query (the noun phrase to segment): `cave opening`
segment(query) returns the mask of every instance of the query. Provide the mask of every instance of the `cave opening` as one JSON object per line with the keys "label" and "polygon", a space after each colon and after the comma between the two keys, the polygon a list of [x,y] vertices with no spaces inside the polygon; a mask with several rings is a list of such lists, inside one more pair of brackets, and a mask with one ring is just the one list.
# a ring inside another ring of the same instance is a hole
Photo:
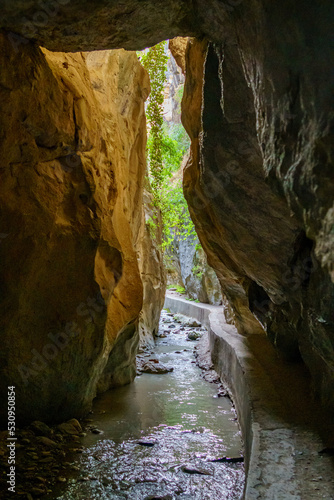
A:
{"label": "cave opening", "polygon": [[[41,4],[3,1],[0,40],[0,140],[0,189],[1,355],[2,429],[8,425],[7,394],[18,422],[36,422],[19,436],[32,461],[39,460],[34,451],[36,441],[48,460],[51,444],[40,438],[69,442],[70,428],[76,442],[80,429],[71,418],[86,415],[96,392],[129,383],[135,375],[135,359],[139,338],[149,340],[150,333],[160,334],[157,324],[164,299],[165,276],[162,270],[162,254],[149,240],[157,236],[157,215],[149,195],[145,194],[146,142],[144,103],[149,93],[149,82],[136,54],[118,48],[140,49],[174,36],[192,36],[187,46],[183,122],[191,140],[191,154],[184,171],[183,190],[202,245],[191,239],[192,251],[181,236],[174,244],[167,261],[169,296],[166,302],[187,289],[191,300],[176,296],[186,309],[208,311],[199,302],[224,303],[225,317],[215,310],[210,311],[209,344],[215,369],[227,380],[242,427],[247,476],[244,495],[247,499],[274,489],[278,497],[333,498],[332,428],[333,396],[333,271],[331,149],[333,142],[331,56],[333,5],[327,0],[320,5],[307,1],[301,10],[288,3],[230,1],[188,2],[137,0],[84,2],[61,0]],[[302,368],[279,360],[276,348],[300,354],[312,378],[311,386]],[[41,483],[29,486],[37,498],[45,489]],[[172,200],[177,175],[169,182],[168,201]],[[69,420],[53,431],[44,425]],[[113,490],[107,476],[102,488]],[[95,450],[99,458],[111,450]],[[325,480],[316,489],[320,471]],[[142,198],[150,208],[144,213]],[[146,448],[158,449],[149,441]],[[266,327],[268,336],[254,316]],[[219,293],[213,291],[215,279]]]}

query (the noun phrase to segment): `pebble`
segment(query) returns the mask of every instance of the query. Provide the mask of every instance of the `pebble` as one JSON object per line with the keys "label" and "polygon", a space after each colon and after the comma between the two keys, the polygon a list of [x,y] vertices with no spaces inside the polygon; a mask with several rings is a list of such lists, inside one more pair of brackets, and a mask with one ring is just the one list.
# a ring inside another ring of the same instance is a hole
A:
{"label": "pebble", "polygon": [[53,457],[48,457],[40,459],[39,458],[39,463],[50,463],[54,461]]}
{"label": "pebble", "polygon": [[37,488],[33,488],[30,490],[33,495],[36,496],[40,496],[45,494],[45,490],[43,489],[44,490]]}
{"label": "pebble", "polygon": [[190,340],[197,340],[202,336],[200,332],[196,332],[195,331],[188,333],[187,338]]}
{"label": "pebble", "polygon": [[40,436],[50,436],[52,432],[51,428],[46,424],[43,422],[39,421],[35,421],[30,424],[29,428],[33,431],[35,435]]}
{"label": "pebble", "polygon": [[82,429],[80,424],[77,419],[72,419],[64,423],[58,425],[58,429],[62,434],[73,435],[77,435],[82,432]]}
{"label": "pebble", "polygon": [[186,465],[182,465],[181,468],[182,471],[189,474],[211,475],[213,475],[213,471],[207,468],[199,466],[200,467],[198,467],[194,465],[188,464]]}
{"label": "pebble", "polygon": [[52,440],[47,437],[43,436],[40,436],[36,438],[36,441],[44,446],[48,447],[49,448],[59,448],[59,444]]}

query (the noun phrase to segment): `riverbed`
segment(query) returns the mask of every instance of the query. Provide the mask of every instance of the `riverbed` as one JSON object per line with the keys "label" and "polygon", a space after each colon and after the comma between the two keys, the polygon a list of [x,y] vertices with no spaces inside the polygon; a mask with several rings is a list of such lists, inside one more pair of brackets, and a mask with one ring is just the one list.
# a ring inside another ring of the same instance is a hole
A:
{"label": "riverbed", "polygon": [[66,485],[53,492],[52,497],[62,500],[125,499],[134,500],[165,499],[226,500],[239,499],[242,495],[244,480],[244,463],[216,462],[210,461],[224,457],[240,457],[242,453],[242,441],[234,409],[230,400],[225,397],[217,397],[217,385],[203,380],[203,371],[195,364],[194,348],[198,342],[188,340],[187,335],[191,329],[174,322],[170,314],[163,310],[159,333],[162,337],[156,339],[155,347],[141,354],[144,358],[158,360],[174,370],[165,374],[155,374],[143,373],[130,385],[109,391],[95,400],[91,419],[86,422],[91,428],[98,429],[99,435],[89,431],[82,440],[83,452],[74,462],[77,472],[68,476]]}

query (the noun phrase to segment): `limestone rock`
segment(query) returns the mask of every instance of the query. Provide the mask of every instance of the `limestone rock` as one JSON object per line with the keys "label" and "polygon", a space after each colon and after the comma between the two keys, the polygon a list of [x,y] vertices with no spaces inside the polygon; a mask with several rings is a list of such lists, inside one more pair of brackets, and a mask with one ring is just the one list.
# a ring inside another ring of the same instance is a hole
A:
{"label": "limestone rock", "polygon": [[29,427],[33,432],[36,436],[44,436],[46,437],[51,435],[51,429],[48,425],[43,422],[37,421],[33,421],[30,425]]}
{"label": "limestone rock", "polygon": [[201,302],[216,305],[221,304],[222,300],[221,287],[215,272],[208,264],[207,259],[203,250],[200,245],[197,237],[188,236],[187,238],[178,240],[178,257],[180,264],[181,277],[187,294],[192,298]]}
{"label": "limestone rock", "polygon": [[[162,40],[172,38],[178,35],[194,34],[198,31],[195,27],[197,23],[196,12],[191,3],[177,0],[154,0],[143,4],[142,0],[132,0],[122,3],[116,0],[109,0],[106,4],[104,0],[91,1],[83,3],[78,0],[57,0],[51,3],[40,4],[33,0],[29,2],[22,0],[4,0],[2,7],[2,13],[0,27],[4,28],[10,32],[10,40],[14,47],[21,48],[24,43],[17,33],[29,39],[37,40],[41,45],[52,50],[60,51],[97,50],[123,47],[129,50],[141,50]],[[194,27],[190,28],[191,23]]]}
{"label": "limestone rock", "polygon": [[152,374],[164,374],[173,371],[173,368],[167,366],[160,362],[156,363],[155,361],[151,360],[150,360],[146,362],[140,368],[142,372]]}
{"label": "limestone rock", "polygon": [[55,449],[60,447],[60,445],[54,441],[44,436],[40,436],[36,439],[38,443],[46,447],[47,448]]}
{"label": "limestone rock", "polygon": [[185,74],[186,68],[186,62],[185,58],[186,50],[188,42],[188,38],[186,37],[176,37],[174,38],[169,40],[169,48],[176,62],[181,69],[183,74]]}
{"label": "limestone rock", "polygon": [[[307,188],[304,180],[318,169],[319,159],[310,153],[308,141],[315,143],[315,139],[310,139],[303,124],[309,111],[302,110],[303,90],[285,82],[298,100],[296,116],[282,114],[281,105],[292,106],[291,95],[281,87],[282,100],[275,110],[270,109],[270,90],[255,84],[252,57],[246,54],[241,57],[234,41],[224,47],[205,46],[205,42],[191,42],[188,47],[185,92],[183,103],[183,122],[192,138],[192,151],[184,176],[184,190],[199,237],[211,265],[216,271],[224,292],[233,308],[233,320],[241,333],[261,333],[262,327],[276,347],[289,359],[296,359],[301,355],[312,373],[314,388],[321,396],[323,402],[334,407],[332,365],[334,351],[330,348],[333,329],[333,302],[322,298],[333,296],[334,288],[326,269],[327,263],[322,269],[315,241],[317,230],[306,214],[314,213],[321,202],[311,196],[306,200],[304,188],[297,188],[299,181]],[[297,168],[287,166],[293,158],[300,158],[306,174],[296,174]],[[276,113],[278,129],[274,128],[272,117],[271,135],[268,135],[268,119]],[[318,124],[316,135],[328,139],[328,130]],[[301,131],[303,148],[297,151],[293,144],[300,144],[297,131]],[[280,174],[282,168],[289,169],[290,181]],[[268,73],[276,76],[279,89],[278,74],[268,63]],[[245,73],[245,57],[249,57],[249,65]],[[327,201],[323,201],[324,210],[327,214]],[[302,217],[300,206],[304,204],[305,208]],[[317,177],[318,186],[322,185],[321,178]],[[258,143],[259,133],[264,139]],[[283,131],[285,125],[290,132]],[[263,153],[267,155],[263,164]],[[250,79],[254,85],[249,88]]]}
{"label": "limestone rock", "polygon": [[18,421],[30,421],[37,417],[44,421],[59,421],[86,413],[97,390],[104,390],[111,386],[131,381],[135,375],[135,357],[138,340],[137,320],[142,306],[143,288],[137,260],[136,238],[142,223],[142,196],[145,168],[145,144],[146,136],[144,102],[149,92],[148,76],[134,54],[122,50],[72,54],[52,53],[25,43],[17,53],[6,37],[0,35],[1,80],[0,93],[2,102],[0,155],[1,161],[0,228],[8,236],[0,243],[1,310],[6,312],[1,315],[1,394],[7,393],[7,385],[16,385]]}
{"label": "limestone rock", "polygon": [[143,305],[139,319],[139,329],[140,343],[141,347],[153,344],[154,340],[154,336],[158,334],[160,314],[164,303],[166,287],[166,280],[161,247],[161,216],[152,205],[152,196],[149,190],[145,189],[143,198],[144,202],[143,219],[137,245],[139,267],[143,284]]}
{"label": "limestone rock", "polygon": [[62,434],[74,435],[78,435],[82,432],[82,428],[79,422],[75,419],[72,419],[68,421],[60,424],[59,424],[57,428]]}

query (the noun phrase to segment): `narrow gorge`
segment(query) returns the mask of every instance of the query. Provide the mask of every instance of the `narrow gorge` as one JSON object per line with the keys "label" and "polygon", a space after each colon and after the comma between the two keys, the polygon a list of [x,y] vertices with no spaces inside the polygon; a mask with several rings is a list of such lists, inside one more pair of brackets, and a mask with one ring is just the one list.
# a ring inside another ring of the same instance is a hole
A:
{"label": "narrow gorge", "polygon": [[[326,470],[333,469],[334,428],[329,423],[334,413],[334,248],[333,89],[333,35],[334,5],[328,0],[319,3],[229,0],[158,0],[98,1],[59,0],[5,0],[1,2],[0,37],[0,267],[1,281],[0,420],[4,438],[8,424],[8,387],[15,387],[15,415],[18,428],[39,420],[51,425],[86,417],[97,395],[134,382],[138,349],[154,345],[162,308],[172,306],[206,318],[214,365],[218,373],[227,376],[243,434],[246,467],[252,487],[245,487],[244,499],[277,498],[266,486],[265,472],[254,480],[252,465],[257,421],[258,381],[246,351],[257,358],[267,374],[284,384],[288,374],[300,369],[311,406],[319,411]],[[164,250],[160,222],[148,176],[146,152],[147,130],[145,108],[150,91],[150,79],[136,52],[166,40],[184,80],[181,120],[191,142],[189,156],[172,182],[181,182],[196,235],[175,239],[169,250]],[[312,498],[332,498],[334,486],[327,486],[314,491]],[[275,430],[293,431],[295,424],[283,424],[275,406]],[[298,385],[291,383],[287,400],[298,400]],[[175,297],[183,286],[190,300]],[[304,500],[302,491],[283,497]],[[246,409],[247,390],[255,396]],[[152,220],[157,217],[158,229],[152,232]],[[172,291],[164,302],[167,285]],[[262,396],[271,401],[270,390]],[[271,421],[265,431],[273,429]]]}

